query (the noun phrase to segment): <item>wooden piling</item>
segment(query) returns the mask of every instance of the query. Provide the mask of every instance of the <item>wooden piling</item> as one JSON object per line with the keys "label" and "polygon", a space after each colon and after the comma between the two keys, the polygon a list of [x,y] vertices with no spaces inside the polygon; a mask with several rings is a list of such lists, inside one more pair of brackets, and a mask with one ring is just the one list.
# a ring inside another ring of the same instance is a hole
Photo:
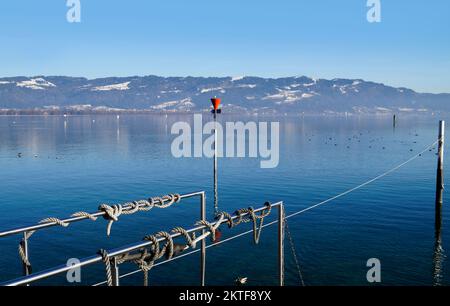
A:
{"label": "wooden piling", "polygon": [[436,231],[440,231],[441,223],[442,218],[441,213],[443,202],[444,178],[444,172],[443,174],[444,166],[444,155],[445,133],[445,121],[440,121],[439,128],[438,151],[438,163],[437,170],[436,189],[435,214]]}
{"label": "wooden piling", "polygon": [[284,269],[285,263],[284,245],[285,229],[285,220],[284,203],[280,203],[282,204],[279,206],[278,225],[278,262],[279,282],[279,286],[284,286],[285,273]]}
{"label": "wooden piling", "polygon": [[395,113],[393,116],[393,126],[395,129],[396,125],[396,118],[397,120]]}
{"label": "wooden piling", "polygon": [[444,257],[442,249],[442,235],[441,231],[442,225],[442,209],[443,201],[444,179],[443,175],[444,161],[445,128],[445,121],[440,121],[439,128],[438,151],[438,162],[437,169],[436,190],[435,213],[435,246],[433,260],[433,285],[437,286],[442,284],[442,272]]}

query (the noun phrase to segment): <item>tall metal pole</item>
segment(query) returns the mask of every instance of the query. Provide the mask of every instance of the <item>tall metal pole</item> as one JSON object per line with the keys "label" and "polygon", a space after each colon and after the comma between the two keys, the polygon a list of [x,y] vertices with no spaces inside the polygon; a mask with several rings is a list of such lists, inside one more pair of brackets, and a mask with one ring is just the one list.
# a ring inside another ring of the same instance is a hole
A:
{"label": "tall metal pole", "polygon": [[220,98],[215,97],[211,99],[211,101],[213,105],[213,110],[212,110],[214,121],[214,159],[213,163],[214,187],[214,208],[216,216],[219,210],[218,201],[218,173],[217,169],[218,165],[218,158],[217,143],[218,139],[217,128],[217,114],[221,114],[221,110],[219,107],[221,102]]}
{"label": "tall metal pole", "polygon": [[280,203],[282,204],[279,206],[278,235],[278,260],[279,280],[279,284],[280,286],[284,286],[284,240],[285,232],[284,234],[285,229],[284,222],[284,203]]}
{"label": "tall metal pole", "polygon": [[440,230],[441,224],[441,220],[442,218],[441,213],[443,202],[444,179],[443,175],[444,161],[444,155],[445,133],[445,121],[440,121],[439,128],[438,152],[437,180],[436,181],[436,190],[435,213],[435,220],[436,230]]}
{"label": "tall metal pole", "polygon": [[217,132],[217,115],[215,110],[213,117],[214,115],[214,166],[213,164],[214,172],[214,209],[216,214],[217,214],[219,209],[218,202],[218,174],[217,170],[218,164],[218,160],[217,143],[218,139]]}
{"label": "tall metal pole", "polygon": [[444,176],[443,172],[444,168],[444,155],[445,133],[445,121],[440,121],[439,128],[438,151],[438,161],[437,170],[436,189],[435,212],[435,244],[433,260],[433,284],[436,286],[441,285],[442,281],[442,276],[443,262],[445,255],[442,246],[442,235],[441,231],[442,223],[442,208],[443,202],[444,180]]}
{"label": "tall metal pole", "polygon": [[[201,240],[201,255],[200,270],[201,286],[205,286],[206,272],[206,239]],[[201,220],[207,221],[206,220],[206,202],[205,193],[203,192],[200,197],[201,213]],[[205,234],[205,230],[202,230],[202,234]]]}

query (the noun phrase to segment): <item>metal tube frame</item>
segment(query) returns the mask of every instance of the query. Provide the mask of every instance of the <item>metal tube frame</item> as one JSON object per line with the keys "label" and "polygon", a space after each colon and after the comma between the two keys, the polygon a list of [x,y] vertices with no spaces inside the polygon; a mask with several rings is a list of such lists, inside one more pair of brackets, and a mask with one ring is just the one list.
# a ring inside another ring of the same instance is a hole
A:
{"label": "metal tube frame", "polygon": [[[0,233],[0,238],[22,233],[27,232],[35,231],[50,227],[57,226],[56,221],[51,223],[38,224],[31,226],[18,228],[1,232]],[[61,220],[62,222],[67,223],[74,223],[80,221],[90,219],[87,217],[73,217]],[[196,196],[200,196],[206,192],[204,191],[201,191],[192,193],[180,195],[180,199],[190,198]],[[104,211],[90,214],[95,217],[98,217],[106,215]],[[123,210],[126,211],[126,209]]]}
{"label": "metal tube frame", "polygon": [[217,214],[219,209],[218,198],[218,153],[217,148],[218,144],[217,123],[217,115],[215,110],[213,116],[214,120],[214,150],[213,169],[213,173],[214,179],[213,178],[214,197],[214,209],[216,214]]}
{"label": "metal tube frame", "polygon": [[[82,259],[79,263],[70,266],[62,265],[29,275],[18,278],[14,280],[8,281],[0,284],[0,286],[18,286],[31,283],[63,273],[73,269],[80,268],[97,263],[102,262],[102,258],[99,254]],[[153,245],[152,241],[142,241],[124,247],[118,248],[108,251],[109,257],[111,258],[146,247]],[[283,249],[284,229],[278,228],[283,231],[278,235],[281,237],[279,245],[279,252],[280,284],[285,282],[280,278],[284,278],[284,254]],[[201,231],[207,229],[202,224],[186,231],[189,233]],[[278,202],[270,206],[273,208],[283,206],[283,202]],[[261,212],[267,208],[265,206],[254,210],[255,213]],[[170,236],[174,239],[181,236],[178,232]],[[284,216],[280,215],[279,219],[283,224]],[[158,242],[162,242],[166,238],[158,238]],[[229,222],[225,219],[219,224],[223,224]],[[245,213],[240,216],[243,217],[249,215],[249,213]],[[285,213],[282,208],[279,211],[280,214]],[[235,220],[239,217],[235,215],[231,218]],[[203,275],[205,270],[203,268],[202,273],[202,280],[204,279]],[[218,221],[212,223],[213,226],[217,225]],[[204,204],[204,193],[200,193],[203,194],[202,201]],[[202,265],[204,262],[204,257],[202,257]],[[206,257],[206,252],[201,251]]]}
{"label": "metal tube frame", "polygon": [[[47,228],[52,227],[58,224],[54,222],[52,223],[38,224],[36,225],[14,229],[2,232],[0,232],[0,238],[19,234],[23,233],[23,241],[22,245],[24,250],[25,257],[28,261],[29,257],[29,251],[27,234],[32,231],[36,231]],[[200,197],[200,208],[201,216],[202,220],[206,220],[206,200],[205,191],[200,191],[192,193],[180,195],[180,199],[184,199],[193,197],[198,196]],[[205,272],[206,244],[202,243],[202,277],[201,282],[204,286]],[[62,222],[68,223],[68,224],[88,219],[88,217],[73,217],[62,220]],[[24,263],[23,266],[23,275],[27,276],[31,274],[29,267]],[[97,212],[90,215],[97,217],[104,216],[106,212]],[[118,271],[118,267],[116,263],[112,270],[116,269],[117,277],[117,287],[119,283]]]}

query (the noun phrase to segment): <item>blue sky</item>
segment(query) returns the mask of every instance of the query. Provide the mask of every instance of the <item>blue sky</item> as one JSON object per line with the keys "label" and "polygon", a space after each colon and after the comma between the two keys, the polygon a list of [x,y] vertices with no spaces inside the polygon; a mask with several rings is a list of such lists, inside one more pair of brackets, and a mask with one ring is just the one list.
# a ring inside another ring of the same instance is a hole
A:
{"label": "blue sky", "polygon": [[402,86],[425,92],[450,92],[450,0],[382,0],[382,23],[368,23],[366,17],[366,0],[181,0],[81,0],[81,24],[71,24],[66,21],[66,0],[1,0],[0,5],[0,76],[65,75],[90,77],[143,75],[182,76],[231,76],[248,75],[271,77],[305,75],[318,78],[360,78],[396,86]]}

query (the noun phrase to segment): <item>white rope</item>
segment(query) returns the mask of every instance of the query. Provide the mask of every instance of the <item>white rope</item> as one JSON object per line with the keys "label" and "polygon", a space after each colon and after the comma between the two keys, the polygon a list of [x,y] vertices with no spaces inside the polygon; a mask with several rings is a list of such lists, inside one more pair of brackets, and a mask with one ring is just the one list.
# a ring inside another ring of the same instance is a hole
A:
{"label": "white rope", "polygon": [[[389,170],[378,176],[344,192],[319,203],[286,216],[285,219],[291,218],[307,212],[315,208],[319,207],[344,196],[349,194],[366,186],[390,174],[416,159],[438,143],[440,140],[438,139],[437,141],[430,145],[425,149],[404,162]],[[206,249],[217,246],[249,234],[255,232],[252,230],[250,230],[225,239],[210,245],[206,246]],[[191,255],[200,251],[200,249],[197,249],[162,262],[157,263],[153,266],[158,266]],[[123,278],[141,272],[141,270],[138,270],[119,276],[119,278]],[[277,224],[279,220],[275,220],[262,226],[264,228]],[[107,282],[102,282],[92,285],[97,286],[105,284]]]}
{"label": "white rope", "polygon": [[374,178],[366,182],[344,192],[340,194],[319,203],[297,212],[286,216],[286,220],[297,215],[302,214],[308,211],[323,205],[346,195],[362,188],[384,177],[401,168],[407,164],[413,161],[419,157],[439,142],[439,140],[432,144],[422,151],[417,154],[406,161],[393,168]]}

